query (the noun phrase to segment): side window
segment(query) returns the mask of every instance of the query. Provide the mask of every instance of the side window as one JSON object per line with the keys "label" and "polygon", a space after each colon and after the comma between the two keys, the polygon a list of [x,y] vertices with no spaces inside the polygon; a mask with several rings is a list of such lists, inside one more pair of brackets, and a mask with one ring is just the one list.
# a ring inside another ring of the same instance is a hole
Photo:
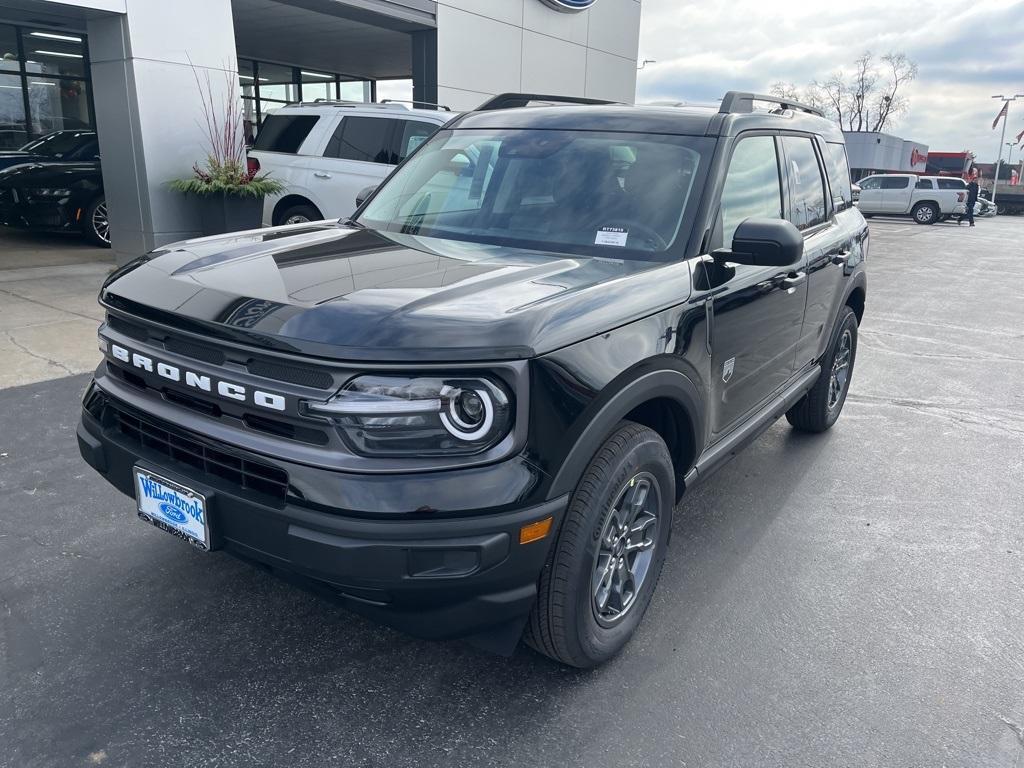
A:
{"label": "side window", "polygon": [[917,189],[925,189],[930,190],[934,189],[932,181],[928,179],[919,179],[914,187]]}
{"label": "side window", "polygon": [[876,190],[881,188],[881,180],[877,177],[870,177],[860,181],[859,184],[862,190]]}
{"label": "side window", "polygon": [[342,159],[387,164],[392,164],[391,139],[393,130],[397,121],[393,119],[352,116],[346,116],[341,121],[327,145],[324,156]]}
{"label": "side window", "polygon": [[393,151],[392,164],[397,164],[401,162],[413,151],[423,143],[438,130],[439,126],[431,123],[409,120],[399,121],[399,126],[395,133],[395,145]]}
{"label": "side window", "polygon": [[789,182],[791,201],[791,212],[789,218],[797,228],[803,230],[827,222],[827,207],[821,172],[811,139],[803,136],[784,136],[783,141],[787,162],[787,175]]}
{"label": "side window", "polygon": [[910,177],[881,177],[881,190],[907,189],[910,185]]}
{"label": "side window", "polygon": [[318,121],[320,116],[312,115],[283,115],[278,114],[268,116],[263,123],[253,149],[293,154],[297,153],[302,144]]}
{"label": "side window", "polygon": [[941,178],[937,180],[939,189],[946,190],[957,190],[961,191],[965,190],[967,185],[962,179],[951,178],[947,179]]}
{"label": "side window", "polygon": [[840,211],[852,207],[853,202],[851,181],[846,150],[843,143],[826,143],[828,154],[828,175],[836,210]]}
{"label": "side window", "polygon": [[722,225],[723,244],[727,247],[731,244],[736,229],[743,220],[752,217],[782,218],[781,189],[777,152],[774,138],[770,136],[756,136],[743,139],[735,146],[723,187],[720,210]]}

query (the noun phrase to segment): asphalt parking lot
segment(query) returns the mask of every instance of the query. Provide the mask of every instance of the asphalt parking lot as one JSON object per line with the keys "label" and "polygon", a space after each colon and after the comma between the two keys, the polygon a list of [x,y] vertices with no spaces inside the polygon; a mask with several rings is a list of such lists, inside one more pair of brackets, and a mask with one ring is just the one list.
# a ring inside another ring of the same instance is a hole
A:
{"label": "asphalt parking lot", "polygon": [[562,668],[522,647],[511,659],[490,656],[463,645],[420,642],[370,623],[227,556],[202,554],[135,519],[132,502],[111,490],[78,457],[74,434],[83,375],[0,391],[0,765],[20,768],[80,766],[620,766],[1018,766],[1024,756],[1024,218],[981,220],[975,229],[872,219],[868,304],[851,395],[837,427],[822,437],[798,436],[781,422],[683,502],[675,514],[672,550],[650,611],[626,653],[588,674]]}

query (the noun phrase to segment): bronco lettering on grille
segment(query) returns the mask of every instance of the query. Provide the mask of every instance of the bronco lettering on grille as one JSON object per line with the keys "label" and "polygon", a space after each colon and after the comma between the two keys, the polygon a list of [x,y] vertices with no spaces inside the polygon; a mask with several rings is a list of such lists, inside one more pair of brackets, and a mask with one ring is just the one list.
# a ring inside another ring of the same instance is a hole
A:
{"label": "bronco lettering on grille", "polygon": [[259,407],[279,411],[286,410],[286,398],[282,395],[255,390],[250,393],[246,386],[225,380],[216,380],[216,387],[209,376],[178,367],[129,350],[119,345],[110,343],[110,354],[115,359],[139,369],[176,383],[184,382],[185,386],[218,396],[222,398],[243,402]]}

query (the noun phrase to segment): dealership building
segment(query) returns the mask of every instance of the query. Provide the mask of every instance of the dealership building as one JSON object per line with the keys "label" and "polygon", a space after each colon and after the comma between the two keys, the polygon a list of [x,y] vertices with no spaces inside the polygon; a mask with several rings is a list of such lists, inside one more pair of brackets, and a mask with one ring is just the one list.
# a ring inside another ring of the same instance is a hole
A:
{"label": "dealership building", "polygon": [[854,181],[878,173],[909,173],[922,174],[926,173],[928,158],[928,146],[885,133],[864,131],[844,131],[846,145],[851,173]]}
{"label": "dealership building", "polygon": [[214,100],[239,97],[254,134],[265,117],[285,104],[320,99],[374,101],[380,94],[407,91],[406,99],[448,105],[454,110],[472,109],[492,94],[514,91],[580,96],[632,102],[635,95],[641,0],[169,0],[0,0],[0,148],[15,147],[52,130],[94,126],[98,132],[105,192],[111,215],[111,239],[119,263],[168,242],[199,234],[196,202],[168,190],[167,181],[187,174],[205,152],[201,93],[196,81],[212,86]]}

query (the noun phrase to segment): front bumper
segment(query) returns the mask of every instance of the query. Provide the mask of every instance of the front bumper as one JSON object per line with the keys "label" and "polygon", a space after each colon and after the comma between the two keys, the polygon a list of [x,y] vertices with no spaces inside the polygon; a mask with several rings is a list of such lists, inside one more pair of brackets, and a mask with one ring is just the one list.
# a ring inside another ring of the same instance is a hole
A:
{"label": "front bumper", "polygon": [[[498,631],[519,634],[536,596],[536,583],[566,506],[567,497],[509,511],[435,518],[429,513],[413,513],[388,519],[368,517],[272,497],[177,460],[156,449],[150,440],[135,441],[85,408],[77,433],[81,456],[121,492],[134,498],[133,466],[145,467],[206,495],[213,547],[263,564],[342,599],[351,609],[415,636],[431,639],[445,639]],[[549,517],[555,519],[547,538],[526,545],[518,543],[521,526]],[[339,473],[316,469],[334,484]],[[403,477],[395,476],[390,481],[400,485]],[[184,435],[201,442],[202,435]]]}
{"label": "front bumper", "polygon": [[70,198],[55,200],[32,201],[21,198],[15,203],[11,190],[4,190],[4,194],[0,194],[0,225],[11,227],[47,231],[65,231],[79,229],[80,225],[76,218],[77,209]]}

